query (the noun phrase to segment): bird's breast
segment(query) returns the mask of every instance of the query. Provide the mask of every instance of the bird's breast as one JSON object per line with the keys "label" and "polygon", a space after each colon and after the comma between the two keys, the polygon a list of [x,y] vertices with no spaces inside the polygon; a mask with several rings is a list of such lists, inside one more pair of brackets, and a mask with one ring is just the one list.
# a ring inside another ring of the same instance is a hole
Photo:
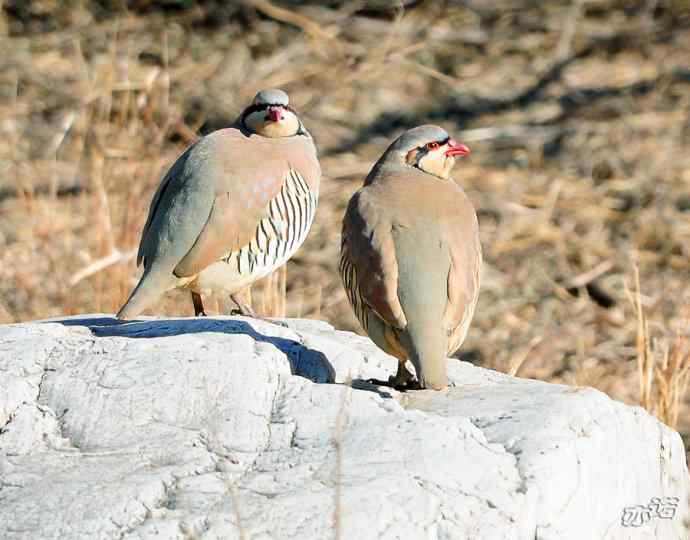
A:
{"label": "bird's breast", "polygon": [[315,216],[318,196],[309,186],[302,175],[296,169],[289,169],[278,195],[269,202],[266,214],[259,222],[251,241],[237,250],[230,251],[220,260],[206,268],[200,273],[192,287],[202,292],[218,289],[233,292],[269,274],[286,262],[297,250],[305,240]]}

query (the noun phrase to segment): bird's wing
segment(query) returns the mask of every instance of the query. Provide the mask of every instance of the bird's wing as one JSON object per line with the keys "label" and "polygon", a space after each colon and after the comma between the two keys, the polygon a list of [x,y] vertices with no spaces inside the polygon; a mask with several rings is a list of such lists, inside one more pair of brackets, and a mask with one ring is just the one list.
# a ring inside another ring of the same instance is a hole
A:
{"label": "bird's wing", "polygon": [[208,266],[249,243],[255,235],[261,219],[267,215],[270,201],[277,196],[289,170],[276,171],[261,189],[254,190],[246,178],[239,179],[235,186],[216,194],[205,222],[193,245],[175,268],[174,273],[179,277],[193,276]]}
{"label": "bird's wing", "polygon": [[199,141],[189,147],[175,162],[170,168],[159,184],[153,197],[150,205],[146,222],[143,229],[137,256],[137,266],[140,266],[143,262],[146,267],[145,257],[149,243],[147,240],[152,221],[158,212],[160,203],[169,188],[176,183],[176,179],[180,179],[184,170],[185,164],[189,156]]}
{"label": "bird's wing", "polygon": [[348,206],[343,222],[340,269],[345,288],[359,320],[366,329],[364,310],[368,309],[390,326],[400,329],[405,328],[407,321],[397,294],[398,278],[398,268],[392,232],[392,224],[371,197],[367,197],[365,187],[353,196]]}

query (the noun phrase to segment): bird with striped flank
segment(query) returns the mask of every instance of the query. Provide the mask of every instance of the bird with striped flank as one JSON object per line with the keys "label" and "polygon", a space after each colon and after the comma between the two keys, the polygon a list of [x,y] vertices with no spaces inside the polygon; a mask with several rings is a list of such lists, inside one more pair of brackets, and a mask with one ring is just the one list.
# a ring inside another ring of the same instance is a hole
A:
{"label": "bird with striped flank", "polygon": [[256,316],[245,293],[254,281],[266,276],[285,263],[304,242],[315,216],[321,172],[313,139],[289,104],[288,95],[279,89],[260,91],[231,127],[218,130],[198,140],[181,155],[164,176],[152,200],[140,243],[137,261],[144,269],[141,279],[117,315],[118,319],[131,319],[153,304],[168,290],[181,287],[190,290],[196,316],[205,315],[202,296],[214,292],[229,293],[243,315]]}
{"label": "bird with striped flank", "polygon": [[[400,389],[429,388],[439,390],[448,386],[447,357],[458,349],[466,337],[478,298],[482,257],[477,218],[474,208],[462,189],[449,175],[457,157],[469,154],[469,148],[453,139],[441,127],[426,125],[409,130],[394,141],[373,167],[360,189],[351,198],[343,222],[341,252],[339,270],[349,301],[360,324],[377,346],[399,360],[397,374],[384,383]],[[414,367],[416,380],[405,365],[409,359]]]}

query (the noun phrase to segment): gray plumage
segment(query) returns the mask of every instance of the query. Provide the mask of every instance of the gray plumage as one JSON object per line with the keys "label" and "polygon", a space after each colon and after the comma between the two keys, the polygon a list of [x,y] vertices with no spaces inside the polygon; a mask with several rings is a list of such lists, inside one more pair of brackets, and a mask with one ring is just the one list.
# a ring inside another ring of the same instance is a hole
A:
{"label": "gray plumage", "polygon": [[253,101],[254,104],[278,105],[289,106],[289,98],[286,92],[279,89],[266,89],[268,90],[263,90],[257,93]]}
{"label": "gray plumage", "polygon": [[280,90],[264,90],[258,94],[232,127],[216,131],[202,138],[187,149],[172,166],[161,182],[153,198],[142,234],[137,262],[145,267],[142,279],[118,314],[118,318],[132,318],[153,303],[166,291],[176,287],[192,290],[196,310],[201,295],[216,291],[235,295],[288,260],[305,239],[314,217],[321,173],[312,139],[288,104],[288,95]]}
{"label": "gray plumage", "polygon": [[343,223],[340,271],[348,297],[363,328],[380,348],[400,359],[399,371],[390,382],[399,386],[410,384],[412,377],[403,364],[409,359],[414,365],[419,386],[440,389],[447,385],[446,357],[457,349],[465,338],[478,297],[481,252],[475,211],[461,188],[448,177],[455,156],[470,153],[467,147],[452,140],[442,128],[435,126],[422,126],[408,131],[391,144],[369,173],[362,188],[354,194],[348,206]]}

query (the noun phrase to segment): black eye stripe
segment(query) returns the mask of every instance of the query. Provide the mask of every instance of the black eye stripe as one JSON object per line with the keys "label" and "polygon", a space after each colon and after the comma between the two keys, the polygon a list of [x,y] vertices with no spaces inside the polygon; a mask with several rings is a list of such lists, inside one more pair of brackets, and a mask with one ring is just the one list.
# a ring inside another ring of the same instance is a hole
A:
{"label": "black eye stripe", "polygon": [[423,145],[424,146],[418,147],[421,149],[428,150],[427,147],[428,144],[438,144],[439,147],[444,145],[448,143],[450,141],[450,137],[448,137],[441,141],[430,141],[430,142]]}
{"label": "black eye stripe", "polygon": [[253,104],[246,108],[243,113],[242,116],[243,119],[254,112],[258,112],[263,111],[271,107],[280,107],[291,112],[296,115],[298,113],[288,105],[284,105],[276,103],[268,103],[266,104]]}

